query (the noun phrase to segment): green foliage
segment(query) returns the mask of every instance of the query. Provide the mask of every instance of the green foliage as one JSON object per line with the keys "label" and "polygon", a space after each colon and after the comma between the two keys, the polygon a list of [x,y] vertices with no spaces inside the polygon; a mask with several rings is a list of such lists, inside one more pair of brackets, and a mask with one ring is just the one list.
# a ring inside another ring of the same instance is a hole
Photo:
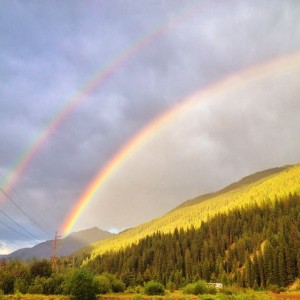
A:
{"label": "green foliage", "polygon": [[24,279],[18,278],[16,278],[14,282],[14,291],[15,293],[19,292],[23,294],[27,293],[28,288],[28,284],[27,283]]}
{"label": "green foliage", "polygon": [[121,293],[125,291],[125,285],[122,281],[118,279],[114,279],[111,283],[111,286],[112,292],[117,293]]}
{"label": "green foliage", "polygon": [[201,298],[201,300],[213,300],[216,298],[214,296],[208,295],[202,295]]}
{"label": "green foliage", "polygon": [[51,274],[52,273],[51,264],[48,260],[42,259],[44,260],[38,260],[34,261],[30,267],[30,273],[32,277],[38,277],[36,276],[45,277],[49,277]]}
{"label": "green foliage", "polygon": [[268,286],[268,290],[269,290],[274,293],[277,294],[281,293],[280,292],[280,288],[276,285],[273,284]]}
{"label": "green foliage", "polygon": [[171,291],[169,292],[174,292],[174,291],[176,288],[176,286],[174,282],[168,281],[166,285],[167,290]]}
{"label": "green foliage", "polygon": [[93,277],[91,273],[87,271],[82,269],[79,269],[74,271],[72,278],[71,285],[71,299],[76,300],[95,300],[96,298],[96,290],[95,285],[93,281]]}
{"label": "green foliage", "polygon": [[40,277],[38,274],[38,276],[34,278],[34,280],[31,285],[30,285],[28,289],[28,293],[33,294],[43,294],[44,292],[44,288],[46,281],[46,277]]}
{"label": "green foliage", "polygon": [[223,293],[225,295],[232,295],[236,294],[236,290],[232,289],[234,288],[228,287],[222,287],[224,288],[220,289],[220,293]]}
{"label": "green foliage", "polygon": [[214,287],[216,286],[210,285],[208,286],[207,287],[207,293],[213,295],[217,294],[217,289]]}
{"label": "green foliage", "polygon": [[145,284],[144,289],[144,293],[147,295],[164,295],[165,293],[165,291],[163,285],[160,283],[152,280],[146,283]]}
{"label": "green foliage", "polygon": [[183,292],[186,294],[189,294],[200,295],[208,293],[208,288],[206,282],[205,282],[201,280],[196,281],[198,282],[192,283],[191,283],[187,285],[183,288]]}
{"label": "green foliage", "polygon": [[4,293],[5,294],[12,294],[14,290],[14,277],[12,273],[10,272],[4,271],[6,270],[1,270],[0,273],[0,291],[1,289]]}
{"label": "green foliage", "polygon": [[111,290],[111,284],[110,280],[107,275],[103,274],[101,275],[94,276],[94,279],[93,279],[97,294],[106,294],[110,292]]}

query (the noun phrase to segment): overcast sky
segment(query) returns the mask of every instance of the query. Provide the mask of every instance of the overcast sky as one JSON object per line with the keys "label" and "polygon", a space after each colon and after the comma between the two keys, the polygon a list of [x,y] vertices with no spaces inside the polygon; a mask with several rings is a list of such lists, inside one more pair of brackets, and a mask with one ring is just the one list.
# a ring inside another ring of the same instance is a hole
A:
{"label": "overcast sky", "polygon": [[[259,0],[255,1],[227,0],[180,1],[164,0],[12,1],[0,0],[0,176],[1,188],[5,190],[5,181],[12,170],[16,161],[53,117],[92,78],[131,49],[131,54],[113,69],[109,75],[97,85],[47,139],[9,192],[10,200],[1,193],[0,214],[0,244],[2,253],[50,238],[59,228],[77,200],[94,177],[126,142],[150,122],[188,97],[242,70],[250,77],[238,86],[211,93],[164,127],[140,145],[100,188],[74,226],[75,231],[95,226],[105,230],[120,231],[164,214],[184,201],[204,193],[211,192],[254,172],[273,167],[300,162],[300,80],[299,59],[290,65],[275,63],[274,72],[261,77],[265,67],[260,68],[250,76],[245,69],[300,51],[300,2],[293,0]],[[20,211],[11,201],[12,199],[25,213]]]}

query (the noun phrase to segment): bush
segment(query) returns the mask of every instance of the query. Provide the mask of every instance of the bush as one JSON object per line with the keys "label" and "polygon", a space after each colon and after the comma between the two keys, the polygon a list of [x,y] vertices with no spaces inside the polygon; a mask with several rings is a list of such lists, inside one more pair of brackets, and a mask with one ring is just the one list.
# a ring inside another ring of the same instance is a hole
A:
{"label": "bush", "polygon": [[208,289],[206,283],[203,281],[201,280],[197,281],[197,282],[186,285],[183,289],[183,293],[188,294],[192,294],[197,295],[204,294],[208,293]]}
{"label": "bush", "polygon": [[16,278],[14,284],[14,291],[15,293],[19,292],[23,294],[27,293],[28,287],[27,283],[24,279],[18,278]]}
{"label": "bush", "polygon": [[146,295],[164,295],[165,293],[165,291],[163,285],[161,283],[153,281],[148,281],[150,282],[145,283],[144,292]]}
{"label": "bush", "polygon": [[144,287],[140,285],[137,285],[135,288],[135,292],[139,294],[145,293],[144,292]]}
{"label": "bush", "polygon": [[94,277],[94,282],[96,289],[97,294],[106,294],[110,292],[111,290],[111,284],[110,280],[107,275],[102,274],[104,275],[99,275]]}
{"label": "bush", "polygon": [[38,276],[43,277],[49,277],[52,273],[51,264],[48,260],[44,259],[42,260],[38,260],[34,261],[30,267],[30,273],[32,278],[34,278]]}
{"label": "bush", "polygon": [[28,293],[33,294],[43,294],[44,292],[44,287],[46,282],[46,278],[44,277],[36,276],[38,277],[35,277],[33,282],[32,283],[29,287],[28,289]]}
{"label": "bush", "polygon": [[111,283],[111,286],[112,292],[116,293],[120,293],[125,291],[125,285],[122,281],[118,279],[114,279]]}
{"label": "bush", "polygon": [[170,281],[166,284],[166,288],[171,292],[175,292],[173,291],[177,288],[176,287],[175,283],[174,283]]}
{"label": "bush", "polygon": [[278,286],[276,285],[269,285],[268,288],[270,291],[276,294],[279,294],[280,292],[280,290]]}
{"label": "bush", "polygon": [[214,285],[209,285],[207,288],[207,293],[213,295],[217,294],[217,290]]}
{"label": "bush", "polygon": [[228,287],[222,287],[224,288],[220,289],[220,292],[226,295],[231,295],[236,294],[234,290]]}
{"label": "bush", "polygon": [[96,300],[96,288],[94,283],[92,274],[89,272],[85,270],[80,269],[75,271],[74,271],[71,282],[71,299],[78,300]]}

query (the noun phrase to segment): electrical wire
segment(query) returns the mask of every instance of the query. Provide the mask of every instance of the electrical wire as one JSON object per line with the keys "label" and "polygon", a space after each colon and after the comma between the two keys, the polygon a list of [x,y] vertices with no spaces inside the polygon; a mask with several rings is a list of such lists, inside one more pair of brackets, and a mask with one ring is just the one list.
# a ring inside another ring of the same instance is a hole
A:
{"label": "electrical wire", "polygon": [[29,237],[24,234],[18,231],[6,224],[1,221],[0,220],[0,224],[4,226],[14,232],[28,239],[28,238]]}
{"label": "electrical wire", "polygon": [[17,207],[26,217],[42,231],[47,234],[47,235],[51,237],[51,234],[44,229],[35,221],[16,203],[0,186],[0,191],[4,194],[9,201],[15,205],[15,207]]}

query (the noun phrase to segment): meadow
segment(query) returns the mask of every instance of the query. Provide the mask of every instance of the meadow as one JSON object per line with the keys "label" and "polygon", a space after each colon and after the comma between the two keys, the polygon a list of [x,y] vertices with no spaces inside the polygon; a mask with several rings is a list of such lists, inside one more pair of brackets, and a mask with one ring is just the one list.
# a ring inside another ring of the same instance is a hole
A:
{"label": "meadow", "polygon": [[[279,299],[286,300],[300,299],[300,292],[289,292],[276,294],[265,291],[260,292],[251,290],[247,290],[245,291],[241,291],[230,295],[220,292],[215,295],[206,294],[197,296],[195,295],[187,295],[177,291],[173,293],[167,293],[163,296],[152,296],[137,294],[132,294],[124,293],[100,295],[97,298],[97,300],[159,300],[281,300]],[[22,295],[12,295],[0,296],[0,300],[67,300],[72,299],[68,296],[56,295],[28,295],[30,294]]]}

